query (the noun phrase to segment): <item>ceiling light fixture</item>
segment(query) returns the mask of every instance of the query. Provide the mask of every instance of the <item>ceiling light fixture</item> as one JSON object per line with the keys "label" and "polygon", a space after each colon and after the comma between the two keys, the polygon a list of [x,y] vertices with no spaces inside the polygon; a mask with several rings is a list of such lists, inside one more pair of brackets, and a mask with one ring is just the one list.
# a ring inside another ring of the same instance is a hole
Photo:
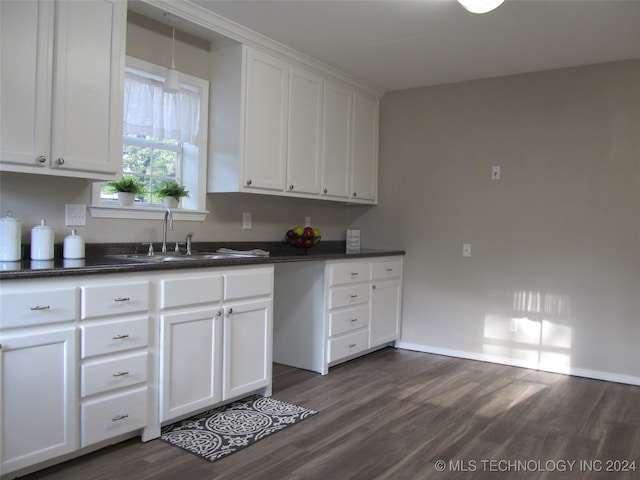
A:
{"label": "ceiling light fixture", "polygon": [[175,93],[179,91],[179,73],[176,68],[174,63],[175,45],[175,27],[173,27],[172,45],[172,49],[171,66],[167,69],[165,73],[165,77],[164,90],[170,93]]}
{"label": "ceiling light fixture", "polygon": [[479,14],[486,13],[491,11],[495,9],[502,4],[505,0],[457,0],[466,10],[472,13]]}

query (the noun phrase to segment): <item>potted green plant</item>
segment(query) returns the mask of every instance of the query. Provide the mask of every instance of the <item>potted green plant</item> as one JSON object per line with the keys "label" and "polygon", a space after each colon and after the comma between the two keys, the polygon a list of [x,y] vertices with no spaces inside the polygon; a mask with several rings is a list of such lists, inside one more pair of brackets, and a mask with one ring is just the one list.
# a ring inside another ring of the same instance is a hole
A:
{"label": "potted green plant", "polygon": [[136,195],[141,195],[146,192],[146,188],[140,179],[134,176],[125,176],[121,179],[107,182],[108,193],[118,193],[118,201],[121,206],[130,206],[134,203]]}
{"label": "potted green plant", "polygon": [[169,208],[177,208],[179,204],[181,198],[189,196],[189,193],[183,185],[181,185],[174,181],[166,181],[156,192],[157,195],[164,200],[165,205]]}

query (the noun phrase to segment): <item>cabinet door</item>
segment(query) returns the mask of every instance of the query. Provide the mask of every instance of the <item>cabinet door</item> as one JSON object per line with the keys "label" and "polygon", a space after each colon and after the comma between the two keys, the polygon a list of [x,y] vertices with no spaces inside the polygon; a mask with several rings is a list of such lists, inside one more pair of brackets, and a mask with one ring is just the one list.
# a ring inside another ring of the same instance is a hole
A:
{"label": "cabinet door", "polygon": [[350,173],[350,163],[352,108],[352,90],[341,85],[326,81],[324,91],[322,159],[322,193],[327,196],[349,198],[351,188]]}
{"label": "cabinet door", "polygon": [[76,368],[77,344],[75,328],[66,328],[46,333],[1,338],[1,357],[2,373],[0,391],[1,409],[1,438],[0,445],[2,474],[71,452],[78,447],[78,424]]}
{"label": "cabinet door", "polygon": [[372,348],[398,339],[400,332],[401,304],[401,282],[398,280],[386,280],[382,281],[374,281],[371,286],[371,311],[370,334],[370,347]]}
{"label": "cabinet door", "polygon": [[223,354],[223,400],[231,399],[267,386],[271,384],[272,360],[272,312],[270,300],[229,305],[225,308]]}
{"label": "cabinet door", "polygon": [[284,190],[285,178],[288,100],[288,64],[264,53],[249,49],[247,52],[244,145],[244,168],[243,175],[244,187],[251,189]]}
{"label": "cabinet door", "polygon": [[207,308],[165,315],[161,315],[161,343],[160,380],[160,421],[163,422],[215,404],[221,400],[220,383],[219,348],[222,312],[217,308]]}
{"label": "cabinet door", "polygon": [[287,160],[287,191],[315,194],[320,193],[321,167],[322,104],[323,92],[323,83],[321,77],[303,69],[292,67],[290,72],[289,91],[289,118]]}
{"label": "cabinet door", "polygon": [[49,158],[51,107],[52,54],[54,3],[47,1],[28,1],[0,1],[0,46],[1,50],[0,87],[0,150],[0,165],[24,166],[24,171],[45,169]]}
{"label": "cabinet door", "polygon": [[109,178],[121,170],[122,144],[122,112],[126,2],[102,0],[98,1],[65,1],[56,3],[55,53],[52,131],[52,149],[51,168],[58,170],[60,175],[85,172],[89,178]]}
{"label": "cabinet door", "polygon": [[376,98],[366,96],[361,93],[355,92],[353,102],[354,113],[353,119],[352,154],[352,164],[351,176],[352,180],[351,195],[354,200],[366,200],[375,201],[377,194],[377,163],[378,141],[378,102]]}

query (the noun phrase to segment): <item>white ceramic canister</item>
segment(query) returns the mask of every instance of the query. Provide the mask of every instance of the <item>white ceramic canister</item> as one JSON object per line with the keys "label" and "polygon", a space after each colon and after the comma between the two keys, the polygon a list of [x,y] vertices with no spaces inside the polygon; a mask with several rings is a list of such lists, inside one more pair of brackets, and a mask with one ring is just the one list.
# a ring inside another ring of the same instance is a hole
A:
{"label": "white ceramic canister", "polygon": [[65,237],[63,247],[63,259],[83,259],[85,256],[85,243],[83,237],[78,235],[76,229],[72,229],[71,235]]}
{"label": "white ceramic canister", "polygon": [[19,261],[21,258],[21,223],[13,217],[13,212],[7,212],[7,216],[0,218],[0,262],[8,262]]}
{"label": "white ceramic canister", "polygon": [[31,260],[52,260],[54,257],[54,228],[46,226],[46,220],[42,218],[40,226],[36,226],[31,229]]}

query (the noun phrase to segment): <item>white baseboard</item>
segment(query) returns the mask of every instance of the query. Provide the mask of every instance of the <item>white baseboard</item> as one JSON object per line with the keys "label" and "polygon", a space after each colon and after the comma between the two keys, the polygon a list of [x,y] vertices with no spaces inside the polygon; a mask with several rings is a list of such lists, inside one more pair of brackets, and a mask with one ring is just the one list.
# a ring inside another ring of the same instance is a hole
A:
{"label": "white baseboard", "polygon": [[607,372],[569,367],[561,370],[553,370],[540,368],[536,363],[518,360],[507,357],[497,356],[465,351],[447,349],[438,347],[402,342],[398,342],[397,347],[403,349],[460,358],[481,361],[537,370],[553,373],[565,374],[575,376],[640,386],[640,377],[618,374]]}

